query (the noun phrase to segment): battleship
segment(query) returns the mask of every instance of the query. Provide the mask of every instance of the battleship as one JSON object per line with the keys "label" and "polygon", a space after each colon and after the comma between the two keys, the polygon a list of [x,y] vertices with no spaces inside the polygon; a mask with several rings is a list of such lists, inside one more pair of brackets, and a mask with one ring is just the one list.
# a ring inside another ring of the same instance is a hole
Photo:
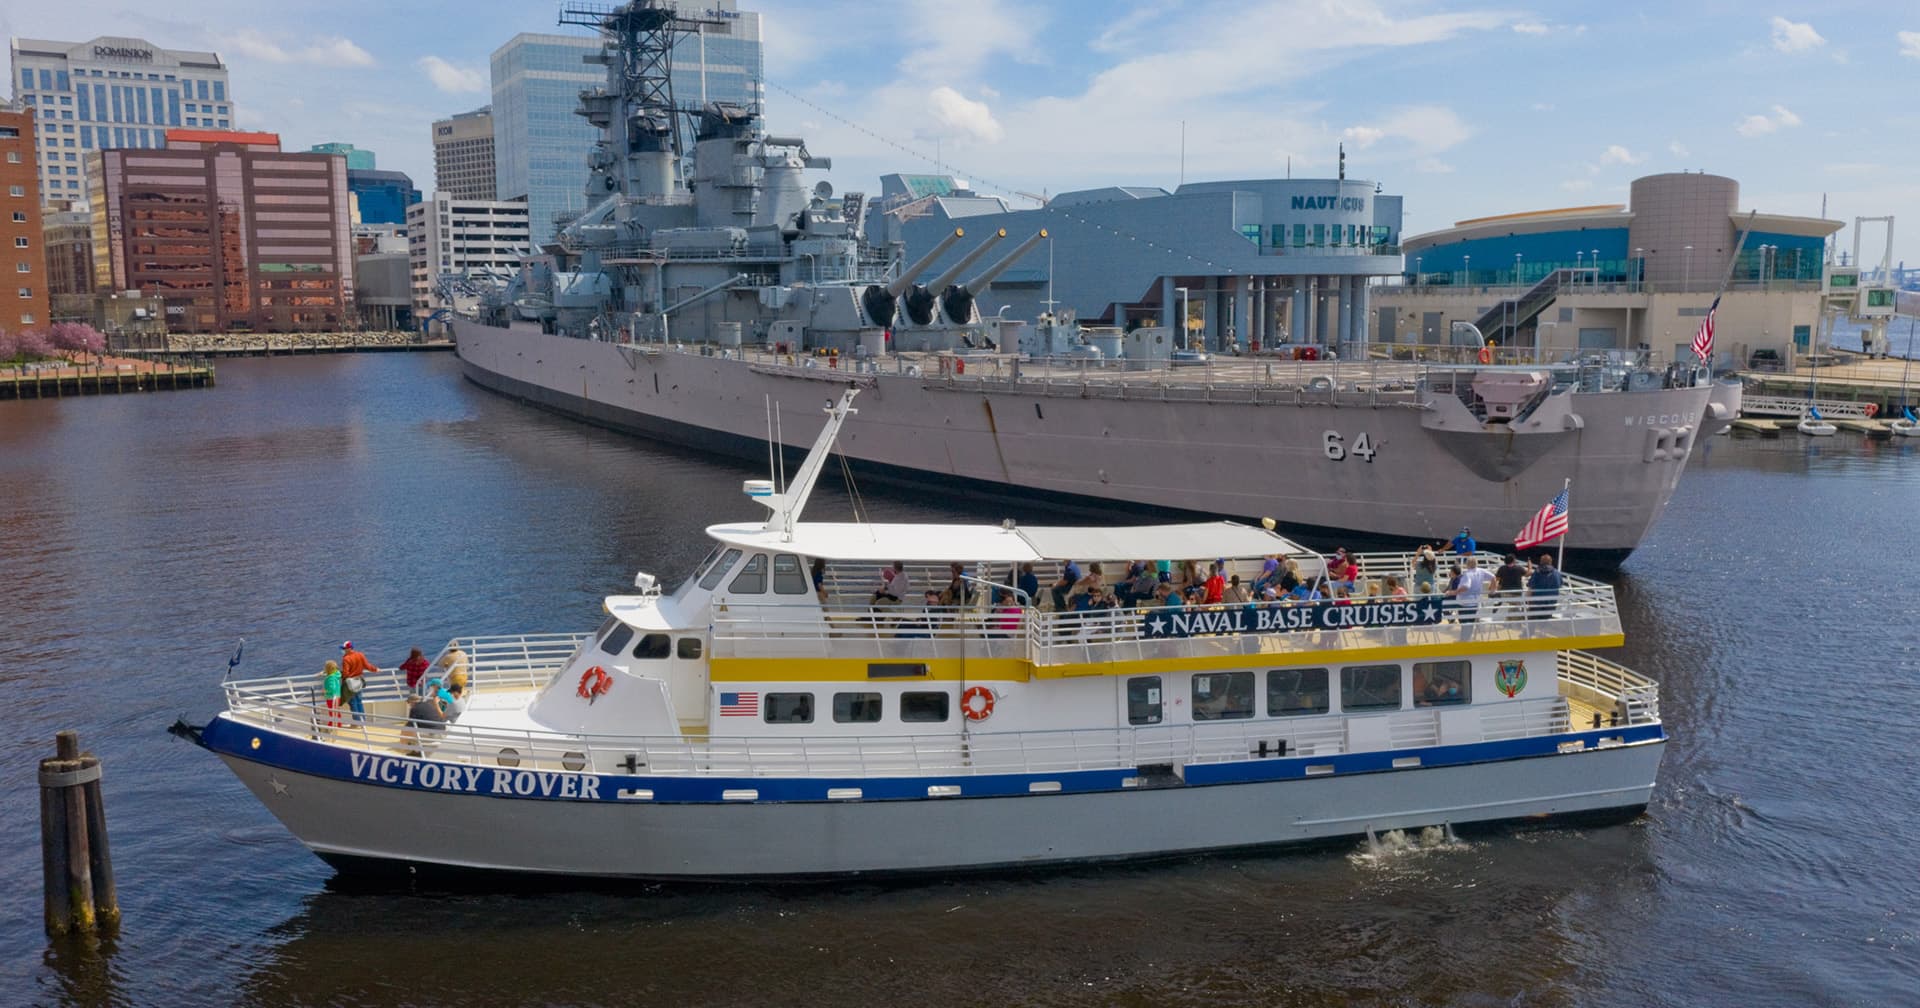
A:
{"label": "battleship", "polygon": [[[587,153],[586,209],[561,221],[557,236],[468,315],[450,320],[464,376],[480,386],[583,421],[688,447],[764,460],[775,442],[795,457],[820,432],[820,404],[848,386],[866,390],[863,425],[838,446],[855,473],[878,480],[1061,506],[1273,521],[1291,536],[1329,546],[1443,540],[1468,527],[1484,542],[1505,542],[1568,484],[1572,486],[1567,556],[1590,569],[1617,567],[1661,516],[1698,437],[1723,429],[1738,415],[1739,388],[1694,365],[1623,352],[1519,364],[1468,348],[1455,360],[1412,360],[1374,353],[1212,356],[1169,324],[1127,330],[1080,327],[1067,311],[1045,314],[1031,323],[981,313],[980,296],[1047,233],[969,235],[959,226],[933,249],[911,258],[868,235],[865,195],[807,181],[807,172],[832,167],[800,138],[766,132],[757,109],[715,101],[693,108],[675,102],[669,57],[676,39],[702,26],[698,15],[652,0],[633,0],[620,6],[565,8],[560,20],[601,32],[607,84],[583,92],[578,109],[602,134]],[[934,276],[929,265],[960,248],[965,254]]]}

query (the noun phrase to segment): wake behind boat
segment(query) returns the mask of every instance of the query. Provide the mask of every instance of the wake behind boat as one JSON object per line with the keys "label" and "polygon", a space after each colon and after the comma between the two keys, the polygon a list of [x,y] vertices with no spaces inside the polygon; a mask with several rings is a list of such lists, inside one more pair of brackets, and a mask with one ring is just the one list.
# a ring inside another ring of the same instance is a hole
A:
{"label": "wake behind boat", "polygon": [[[635,594],[608,597],[605,623],[592,634],[454,638],[440,665],[467,671],[474,699],[453,724],[409,721],[403,683],[373,679],[363,721],[318,702],[309,676],[228,682],[226,709],[193,734],[315,853],[341,867],[412,866],[649,879],[762,879],[1010,868],[1248,849],[1404,828],[1566,817],[1630,818],[1647,804],[1666,737],[1653,682],[1584,650],[1622,643],[1611,588],[1571,576],[1556,591],[1471,602],[1369,589],[1413,574],[1411,556],[1363,556],[1351,598],[1206,603],[1167,605],[1158,586],[1128,606],[1111,603],[1089,560],[1117,572],[1139,557],[1221,557],[1221,575],[1257,582],[1292,559],[1309,586],[1326,574],[1321,558],[1264,529],[1224,522],[1140,527],[1045,527],[808,523],[799,519],[855,398],[851,390],[832,406],[790,488],[753,480],[744,489],[771,512],[765,520],[712,526],[713,552],[671,593],[640,573]],[[1029,606],[1017,572],[1028,563],[1045,585],[1072,564],[1085,571],[1054,608]],[[947,595],[923,607],[918,586],[942,586]]]}

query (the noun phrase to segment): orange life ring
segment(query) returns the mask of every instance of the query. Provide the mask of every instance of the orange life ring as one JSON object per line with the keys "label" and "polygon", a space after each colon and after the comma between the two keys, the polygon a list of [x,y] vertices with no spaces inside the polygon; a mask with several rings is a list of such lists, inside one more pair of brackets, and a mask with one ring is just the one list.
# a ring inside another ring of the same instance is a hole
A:
{"label": "orange life ring", "polygon": [[608,673],[601,666],[594,666],[583,672],[576,690],[577,695],[588,700],[590,705],[600,696],[609,692],[613,683]]}
{"label": "orange life ring", "polygon": [[1493,360],[1493,353],[1490,346],[1482,346],[1478,353],[1478,362],[1481,364],[1491,364]]}
{"label": "orange life ring", "polygon": [[983,686],[972,686],[962,694],[961,712],[968,721],[977,722],[986,720],[992,715],[996,698],[991,690]]}
{"label": "orange life ring", "polygon": [[956,359],[954,363],[955,374],[964,374],[965,370],[965,363],[963,359]]}
{"label": "orange life ring", "polygon": [[1879,406],[1875,403],[1870,402],[1865,404],[1864,410],[1866,417],[1870,419],[1876,417],[1879,411]]}

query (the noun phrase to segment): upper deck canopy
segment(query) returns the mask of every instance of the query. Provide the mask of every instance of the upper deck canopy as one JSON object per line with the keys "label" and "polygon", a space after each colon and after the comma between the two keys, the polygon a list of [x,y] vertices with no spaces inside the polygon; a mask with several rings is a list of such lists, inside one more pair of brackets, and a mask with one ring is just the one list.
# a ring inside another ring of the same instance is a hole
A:
{"label": "upper deck canopy", "polygon": [[1311,551],[1265,529],[1224,521],[1205,523],[1105,527],[940,525],[922,524],[797,523],[790,542],[760,522],[710,526],[707,533],[718,541],[743,548],[796,553],[836,561],[902,561],[1015,563],[1044,560],[1251,557],[1277,553],[1311,555]]}

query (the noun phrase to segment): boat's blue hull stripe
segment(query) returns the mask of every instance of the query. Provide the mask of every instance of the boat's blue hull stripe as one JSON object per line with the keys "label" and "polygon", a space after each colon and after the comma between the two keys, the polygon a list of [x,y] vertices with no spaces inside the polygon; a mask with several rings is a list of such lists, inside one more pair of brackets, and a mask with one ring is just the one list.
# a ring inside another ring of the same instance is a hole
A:
{"label": "boat's blue hull stripe", "polygon": [[[218,716],[202,731],[201,742],[217,753],[298,773],[388,787],[540,800],[631,801],[620,792],[651,791],[653,803],[746,803],[722,797],[725,791],[754,791],[754,802],[826,801],[829,790],[859,788],[862,800],[927,799],[930,786],[958,786],[963,797],[1026,796],[1035,782],[1057,783],[1060,793],[1120,791],[1141,772],[1132,768],[963,775],[839,777],[782,777],[571,773],[448,763],[367,752],[257,728]],[[1657,724],[1594,730],[1499,741],[1319,756],[1255,757],[1233,762],[1193,764],[1181,769],[1186,785],[1238,784],[1401,770],[1394,761],[1417,757],[1419,768],[1450,767],[1558,755],[1562,745],[1578,741],[1593,749],[1604,739],[1630,744],[1665,740],[1663,727]]]}

